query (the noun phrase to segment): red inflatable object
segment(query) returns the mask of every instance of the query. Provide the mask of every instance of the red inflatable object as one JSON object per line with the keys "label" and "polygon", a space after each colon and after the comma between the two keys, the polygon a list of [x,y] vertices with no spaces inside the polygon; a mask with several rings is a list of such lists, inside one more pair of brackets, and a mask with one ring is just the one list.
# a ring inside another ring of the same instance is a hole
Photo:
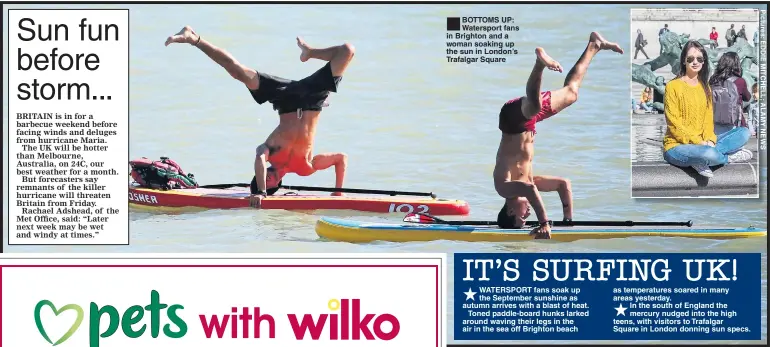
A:
{"label": "red inflatable object", "polygon": [[[340,196],[333,196],[329,193],[308,194],[282,189],[273,195],[265,198],[262,202],[262,209],[305,210],[347,210],[378,213],[396,213],[403,214],[413,212],[421,212],[436,215],[468,215],[470,210],[469,204],[461,200],[436,199],[427,197],[393,196],[351,194]],[[204,188],[161,190],[140,187],[135,184],[129,184],[129,200],[130,204],[156,207],[220,209],[249,208],[249,188],[235,187],[224,189]]]}

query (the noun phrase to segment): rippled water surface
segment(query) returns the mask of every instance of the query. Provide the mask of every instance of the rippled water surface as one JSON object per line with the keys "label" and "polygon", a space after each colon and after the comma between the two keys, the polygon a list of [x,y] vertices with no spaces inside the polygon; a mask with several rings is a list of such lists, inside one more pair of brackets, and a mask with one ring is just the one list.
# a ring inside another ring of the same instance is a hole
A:
{"label": "rippled water surface", "polygon": [[[202,53],[189,46],[163,47],[166,37],[188,24],[209,41],[230,51],[241,63],[272,74],[299,79],[323,66],[319,61],[300,63],[294,37],[300,35],[317,47],[350,42],[358,48],[354,60],[320,120],[314,153],[343,150],[350,157],[346,186],[360,188],[434,191],[441,197],[468,200],[472,219],[493,219],[502,202],[492,187],[492,173],[499,137],[497,114],[503,102],[523,94],[525,82],[534,63],[533,49],[541,45],[568,70],[582,53],[590,32],[596,30],[627,49],[625,56],[603,51],[595,57],[583,83],[578,103],[538,126],[534,167],[535,174],[564,176],[572,180],[576,219],[607,220],[692,220],[702,226],[766,226],[766,199],[708,199],[634,200],[630,198],[631,131],[629,101],[630,34],[628,21],[630,5],[577,6],[491,5],[336,5],[306,6],[274,5],[165,5],[157,6],[120,6],[131,8],[130,71],[130,157],[172,157],[204,184],[250,181],[254,151],[279,122],[269,105],[258,106],[245,89]],[[321,214],[374,221],[398,221],[403,217],[325,211],[303,212],[239,210],[168,214],[131,210],[131,247],[5,247],[10,252],[459,252],[761,252],[766,263],[767,239],[724,241],[643,238],[552,243],[545,242],[491,243],[430,242],[357,245],[319,240],[312,227]],[[446,16],[514,16],[521,30],[513,35],[519,53],[504,64],[481,65],[451,64],[445,60]],[[284,184],[333,186],[333,171],[307,177],[287,176]],[[555,89],[562,86],[566,73],[545,72],[542,88]],[[553,218],[561,219],[560,199],[554,192],[543,197]],[[766,268],[763,264],[763,338],[766,334]],[[651,123],[646,130],[653,134],[659,128]],[[766,182],[766,169],[762,169],[762,181]]]}

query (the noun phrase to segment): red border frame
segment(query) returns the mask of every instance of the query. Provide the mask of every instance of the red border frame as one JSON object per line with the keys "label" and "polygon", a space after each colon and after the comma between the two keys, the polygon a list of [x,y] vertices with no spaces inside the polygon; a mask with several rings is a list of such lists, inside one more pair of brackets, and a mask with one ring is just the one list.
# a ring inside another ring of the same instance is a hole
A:
{"label": "red border frame", "polygon": [[316,264],[312,265],[300,264],[295,265],[279,264],[274,265],[0,265],[0,347],[2,347],[2,311],[3,295],[2,297],[3,271],[4,268],[105,268],[293,268],[291,267],[300,268],[435,268],[435,310],[436,318],[435,327],[436,347],[441,347],[439,343],[439,331],[441,318],[439,314],[440,277],[439,270],[439,266],[435,265],[354,265],[336,264],[320,265]]}

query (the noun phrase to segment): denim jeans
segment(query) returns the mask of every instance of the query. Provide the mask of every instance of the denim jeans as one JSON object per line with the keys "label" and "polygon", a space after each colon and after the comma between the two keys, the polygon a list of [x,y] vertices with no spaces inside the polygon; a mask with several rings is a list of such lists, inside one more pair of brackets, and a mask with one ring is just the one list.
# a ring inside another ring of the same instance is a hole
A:
{"label": "denim jeans", "polygon": [[733,125],[726,125],[714,124],[714,130],[716,135],[718,136],[731,130],[737,127]]}
{"label": "denim jeans", "polygon": [[652,103],[640,103],[640,107],[646,111],[651,111],[652,109]]}
{"label": "denim jeans", "polygon": [[664,153],[664,160],[673,165],[681,167],[688,167],[696,165],[700,165],[715,166],[727,164],[728,160],[727,155],[731,154],[737,151],[747,143],[750,136],[749,128],[737,127],[716,136],[717,138],[716,146],[686,144],[675,146]]}

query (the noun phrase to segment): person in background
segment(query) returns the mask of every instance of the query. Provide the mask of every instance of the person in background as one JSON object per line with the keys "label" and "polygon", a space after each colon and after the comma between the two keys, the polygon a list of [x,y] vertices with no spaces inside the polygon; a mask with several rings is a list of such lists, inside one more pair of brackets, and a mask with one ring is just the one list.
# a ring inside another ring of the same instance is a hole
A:
{"label": "person in background", "polygon": [[[659,37],[666,33],[670,31],[668,28],[668,24],[664,24],[664,27],[659,30]],[[659,54],[663,55],[663,48],[662,44],[660,48],[660,52]]]}
{"label": "person in background", "polygon": [[728,30],[726,31],[725,38],[727,42],[727,47],[731,47],[733,45],[735,38],[736,32],[735,34],[734,25],[735,24],[731,24]]}
{"label": "person in background", "polygon": [[[720,58],[717,64],[716,70],[709,80],[709,84],[712,91],[712,100],[714,103],[714,131],[717,136],[732,130],[737,127],[748,128],[747,122],[743,112],[743,102],[747,102],[751,100],[751,96],[746,82],[742,77],[742,70],[739,56],[734,52],[726,52]],[[745,132],[746,140],[748,140],[749,133]]]}
{"label": "person in background", "polygon": [[746,40],[748,40],[746,33],[745,25],[742,25],[742,27],[737,34],[736,37],[741,37],[745,39]]}
{"label": "person in background", "polygon": [[736,128],[717,137],[714,131],[714,112],[709,80],[710,73],[706,50],[698,41],[690,40],[685,45],[680,56],[680,71],[677,77],[666,84],[664,105],[667,128],[664,138],[664,161],[678,167],[691,167],[704,177],[714,177],[710,167],[749,160],[752,155],[750,151],[740,149],[747,141],[748,128]]}
{"label": "person in background", "polygon": [[640,108],[648,112],[653,110],[653,97],[652,88],[648,87],[646,87],[643,91],[641,95],[641,97],[639,105]]}
{"label": "person in background", "polygon": [[748,114],[747,120],[747,124],[750,131],[751,136],[753,137],[757,136],[757,131],[759,124],[759,114],[758,91],[758,83],[754,83],[752,87],[752,99],[747,108]]}
{"label": "person in background", "polygon": [[712,27],[711,33],[709,35],[709,39],[715,42],[715,43],[718,48],[718,32],[717,32],[715,27]]}
{"label": "person in background", "polygon": [[659,30],[659,36],[663,35],[665,33],[671,31],[668,28],[668,24],[664,24],[664,27]]}
{"label": "person in background", "polygon": [[637,56],[640,51],[643,53],[646,59],[650,59],[646,52],[644,50],[644,46],[646,46],[647,42],[644,38],[641,29],[637,29],[637,35],[638,33],[635,43],[635,48],[634,59],[637,59]]}
{"label": "person in background", "polygon": [[[657,89],[653,88],[652,91],[653,95],[652,100],[654,106],[657,102],[661,105],[663,105],[665,100],[664,99],[664,94],[658,91]],[[664,90],[668,82],[666,82],[663,76],[657,76],[655,81],[656,85],[661,86],[662,86]],[[657,108],[653,111],[658,114],[663,113],[660,109],[661,108]]]}

